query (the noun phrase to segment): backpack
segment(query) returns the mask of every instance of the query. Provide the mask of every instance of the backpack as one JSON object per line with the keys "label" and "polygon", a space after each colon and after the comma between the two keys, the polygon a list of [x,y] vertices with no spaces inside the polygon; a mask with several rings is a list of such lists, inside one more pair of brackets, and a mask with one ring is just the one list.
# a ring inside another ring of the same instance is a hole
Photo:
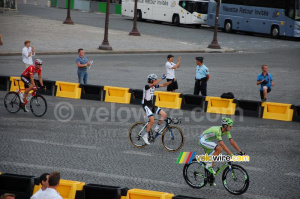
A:
{"label": "backpack", "polygon": [[229,93],[223,93],[221,96],[221,98],[232,99],[234,99],[234,94],[231,92],[227,92]]}

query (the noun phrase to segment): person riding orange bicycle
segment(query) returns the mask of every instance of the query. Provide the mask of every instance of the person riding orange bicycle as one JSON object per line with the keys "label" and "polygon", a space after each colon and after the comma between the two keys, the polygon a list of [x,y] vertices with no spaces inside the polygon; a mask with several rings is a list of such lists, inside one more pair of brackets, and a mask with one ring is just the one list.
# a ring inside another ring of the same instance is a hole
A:
{"label": "person riding orange bicycle", "polygon": [[42,78],[42,69],[41,67],[43,63],[41,59],[36,59],[34,65],[31,65],[25,69],[21,76],[21,80],[23,81],[25,86],[24,97],[21,96],[22,107],[24,110],[24,112],[28,112],[28,110],[26,108],[26,104],[28,103],[27,99],[28,93],[32,90],[37,90],[37,88],[34,81],[34,74],[38,74],[39,81],[41,86],[46,90],[46,86],[44,86]]}

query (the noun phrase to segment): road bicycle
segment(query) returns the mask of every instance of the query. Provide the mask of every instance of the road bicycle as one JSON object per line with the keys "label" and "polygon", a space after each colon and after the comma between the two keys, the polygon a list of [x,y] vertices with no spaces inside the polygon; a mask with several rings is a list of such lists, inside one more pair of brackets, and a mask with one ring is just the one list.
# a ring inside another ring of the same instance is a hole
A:
{"label": "road bicycle", "polygon": [[[4,105],[7,111],[11,113],[17,113],[22,107],[22,103],[21,98],[23,101],[23,95],[22,91],[25,91],[25,89],[21,89],[19,83],[19,90],[16,91],[18,92],[11,91],[6,94],[4,100]],[[33,114],[38,117],[40,117],[44,115],[46,113],[47,109],[47,103],[45,99],[42,95],[36,93],[37,91],[37,89],[36,89],[31,93],[31,97],[29,94],[28,97],[28,102],[30,102],[30,109]],[[22,81],[20,80],[16,80],[17,82]]]}
{"label": "road bicycle", "polygon": [[194,158],[190,164],[185,164],[183,170],[183,176],[187,184],[193,188],[197,188],[199,189],[203,187],[208,183],[214,183],[216,177],[223,171],[222,178],[222,182],[226,190],[230,193],[236,195],[240,195],[246,192],[249,186],[249,176],[244,168],[231,162],[226,162],[217,170],[215,175],[211,174],[206,168],[206,162],[199,162]]}
{"label": "road bicycle", "polygon": [[[154,143],[157,137],[161,135],[161,142],[163,146],[167,151],[174,152],[180,149],[181,149],[184,144],[184,136],[182,131],[179,127],[175,126],[170,126],[170,124],[177,124],[181,122],[181,120],[176,118],[167,118],[163,121],[165,121],[165,126],[162,128],[154,135],[154,133],[151,128],[149,133],[149,137],[148,140],[150,143]],[[145,142],[143,141],[142,136],[145,134],[147,125],[148,125],[149,121],[147,122],[137,122],[132,125],[129,131],[129,139],[132,145],[137,148],[142,148],[146,146]]]}

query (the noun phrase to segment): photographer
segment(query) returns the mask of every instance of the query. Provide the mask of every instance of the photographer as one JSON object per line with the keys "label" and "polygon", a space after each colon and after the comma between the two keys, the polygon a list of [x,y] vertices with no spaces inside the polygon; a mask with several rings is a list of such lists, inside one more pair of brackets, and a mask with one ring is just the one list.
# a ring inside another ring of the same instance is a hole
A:
{"label": "photographer", "polygon": [[274,86],[273,81],[272,75],[269,73],[268,72],[268,67],[267,65],[263,65],[262,68],[262,73],[258,75],[257,80],[257,85],[261,84],[260,91],[261,101],[264,102],[267,100],[267,92],[268,94],[271,90],[271,86],[272,87]]}

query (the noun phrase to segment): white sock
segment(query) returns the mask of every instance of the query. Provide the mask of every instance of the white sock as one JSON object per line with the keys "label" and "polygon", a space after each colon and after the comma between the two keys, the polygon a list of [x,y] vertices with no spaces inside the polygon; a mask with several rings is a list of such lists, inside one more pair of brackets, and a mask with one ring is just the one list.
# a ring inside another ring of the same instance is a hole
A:
{"label": "white sock", "polygon": [[146,132],[143,136],[144,138],[148,138],[148,134],[149,134],[146,130]]}

